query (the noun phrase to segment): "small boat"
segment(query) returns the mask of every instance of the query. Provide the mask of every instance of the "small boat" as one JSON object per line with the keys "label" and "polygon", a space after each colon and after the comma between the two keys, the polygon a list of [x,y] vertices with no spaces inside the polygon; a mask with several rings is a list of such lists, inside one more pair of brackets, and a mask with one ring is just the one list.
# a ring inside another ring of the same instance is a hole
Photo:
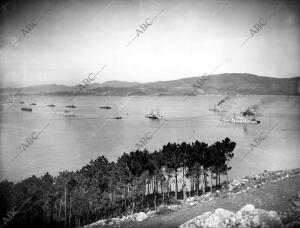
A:
{"label": "small boat", "polygon": [[64,112],[60,112],[56,113],[59,115],[70,116],[76,116],[77,114],[73,112],[70,111],[70,110],[65,110]]}
{"label": "small boat", "polygon": [[25,102],[23,101],[19,101],[20,104],[25,104]]}
{"label": "small boat", "polygon": [[255,119],[256,118],[252,118],[250,119],[249,117],[241,116],[237,116],[234,114],[233,118],[229,120],[224,119],[220,121],[234,123],[236,123],[254,124],[260,124],[260,121]]}
{"label": "small boat", "polygon": [[36,105],[36,103],[32,103],[29,105]]}
{"label": "small boat", "polygon": [[55,107],[55,105],[53,104],[50,104],[46,106],[50,107]]}
{"label": "small boat", "polygon": [[145,118],[156,119],[160,119],[164,117],[160,115],[159,112],[155,113],[154,114],[153,109],[150,114],[146,115],[145,114]]}
{"label": "small boat", "polygon": [[122,117],[116,117],[113,119],[122,119]]}
{"label": "small boat", "polygon": [[32,112],[32,108],[28,108],[22,107],[21,110],[23,111],[27,111]]}
{"label": "small boat", "polygon": [[105,109],[111,109],[111,107],[109,106],[103,106],[98,108]]}
{"label": "small boat", "polygon": [[222,106],[218,105],[214,105],[214,107],[213,108],[209,108],[209,111],[218,112],[226,112],[226,110],[224,110],[224,108]]}
{"label": "small boat", "polygon": [[71,108],[75,108],[77,107],[73,105],[69,105],[65,107]]}

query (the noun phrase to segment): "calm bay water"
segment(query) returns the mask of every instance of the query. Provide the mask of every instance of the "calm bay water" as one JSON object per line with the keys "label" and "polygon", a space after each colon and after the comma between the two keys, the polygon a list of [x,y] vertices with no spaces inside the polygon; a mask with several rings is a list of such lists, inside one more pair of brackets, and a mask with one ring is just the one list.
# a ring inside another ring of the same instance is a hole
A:
{"label": "calm bay water", "polygon": [[[207,96],[191,97],[183,103],[184,97],[116,97],[78,96],[71,103],[78,107],[74,110],[79,116],[71,117],[57,115],[56,112],[65,111],[65,105],[69,104],[70,97],[60,96],[25,96],[20,99],[28,104],[34,102],[38,104],[33,107],[33,112],[23,112],[19,109],[29,105],[14,104],[1,114],[0,130],[1,134],[0,143],[0,180],[7,179],[11,181],[19,181],[33,175],[39,176],[48,171],[51,175],[55,175],[64,170],[76,170],[99,156],[104,155],[110,160],[115,160],[121,155],[136,149],[136,143],[148,132],[153,132],[160,127],[145,147],[151,151],[158,149],[169,142],[192,142],[196,140],[203,141],[210,144],[228,137],[237,143],[234,158],[231,163],[232,169],[230,173],[230,178],[236,178],[244,175],[255,174],[264,170],[286,169],[300,167],[300,156],[299,152],[300,144],[300,97],[278,96],[250,96],[243,98],[236,104],[237,100],[232,99],[225,102],[224,107],[229,112],[218,114],[207,110],[225,96]],[[262,123],[258,125],[232,124],[218,121],[222,118],[231,118],[233,112],[239,113],[250,105],[260,104],[260,110],[265,115],[258,118]],[[47,126],[40,136],[28,149],[12,160],[19,153],[17,147],[21,144],[35,131],[40,131]],[[243,159],[244,155],[250,150],[250,145],[261,132],[265,132],[275,126],[275,127],[263,142]],[[153,121],[144,117],[153,109],[158,109],[166,120]],[[99,106],[111,105],[111,110],[100,109]],[[46,107],[46,104],[56,104],[55,108]],[[120,120],[112,119],[118,116],[123,116]],[[2,103],[7,98],[3,97]]]}

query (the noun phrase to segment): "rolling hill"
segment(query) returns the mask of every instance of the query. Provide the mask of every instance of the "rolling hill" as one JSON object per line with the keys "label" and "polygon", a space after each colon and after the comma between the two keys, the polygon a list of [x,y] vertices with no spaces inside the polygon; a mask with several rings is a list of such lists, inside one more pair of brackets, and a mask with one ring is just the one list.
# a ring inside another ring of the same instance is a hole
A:
{"label": "rolling hill", "polygon": [[[208,80],[205,81],[203,85],[199,86],[197,80],[202,77],[191,77],[168,81],[161,81],[146,83],[119,81],[109,81],[102,83],[93,83],[87,86],[84,90],[77,86],[68,86],[52,84],[50,85],[42,85],[19,88],[4,88],[0,89],[0,93],[6,93],[17,92],[21,94],[40,94],[63,95],[88,95],[111,96],[124,96],[128,95],[143,96],[147,95],[152,96],[177,96],[203,94],[233,94],[237,93],[244,94],[267,95],[300,95],[300,77],[290,78],[276,78],[259,76],[251,74],[231,73],[227,73],[225,74],[221,74],[208,76]],[[196,93],[192,93],[194,84],[201,88]]]}

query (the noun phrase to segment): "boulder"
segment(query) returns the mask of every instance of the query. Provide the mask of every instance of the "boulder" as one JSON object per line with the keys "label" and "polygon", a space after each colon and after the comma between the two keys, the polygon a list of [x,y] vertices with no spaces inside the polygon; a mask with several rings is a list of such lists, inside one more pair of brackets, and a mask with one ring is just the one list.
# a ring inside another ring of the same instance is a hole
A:
{"label": "boulder", "polygon": [[148,217],[149,219],[149,217],[153,217],[155,215],[156,211],[147,211],[146,213]]}
{"label": "boulder", "polygon": [[144,220],[148,218],[148,215],[147,214],[143,212],[140,212],[136,214],[136,221],[140,221],[139,222]]}
{"label": "boulder", "polygon": [[191,202],[190,201],[189,206],[193,206],[197,204],[195,202]]}
{"label": "boulder", "polygon": [[176,208],[177,207],[179,206],[177,205],[168,205],[167,208],[171,210]]}
{"label": "boulder", "polygon": [[261,227],[268,228],[268,227],[272,228],[281,227],[282,225],[281,219],[275,211],[266,211],[261,209],[257,209],[252,205],[250,204],[245,206],[239,210],[236,214],[237,219],[239,220],[241,224],[240,226],[243,227]]}
{"label": "boulder", "polygon": [[190,197],[186,199],[187,202],[191,202],[196,200],[196,198],[194,197]]}
{"label": "boulder", "polygon": [[240,209],[237,213],[243,213],[250,212],[254,210],[255,210],[255,209],[254,205],[250,204],[248,204],[246,205]]}
{"label": "boulder", "polygon": [[222,228],[231,227],[235,227],[239,224],[235,217],[234,213],[221,208],[214,210],[214,213],[210,212],[207,212],[183,224],[178,228],[196,228],[200,227],[207,228],[213,228],[217,227]]}
{"label": "boulder", "polygon": [[237,213],[232,212],[221,208],[216,209],[214,212],[207,212],[190,220],[183,224],[178,227],[181,228],[212,228],[216,227],[223,228],[271,228],[282,227],[283,225],[279,217],[276,212],[272,211],[267,211],[260,209],[255,209],[254,205],[249,204],[240,209]]}

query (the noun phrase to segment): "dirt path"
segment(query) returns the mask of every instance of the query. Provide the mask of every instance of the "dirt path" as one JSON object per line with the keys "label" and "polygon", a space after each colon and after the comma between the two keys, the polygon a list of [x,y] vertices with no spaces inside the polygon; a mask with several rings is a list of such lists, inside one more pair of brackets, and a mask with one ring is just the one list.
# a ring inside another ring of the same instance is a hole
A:
{"label": "dirt path", "polygon": [[209,202],[204,202],[194,207],[186,206],[185,208],[181,208],[176,211],[173,211],[168,214],[155,216],[142,222],[130,222],[121,224],[114,227],[128,227],[151,228],[157,227],[166,228],[174,228],[195,217],[205,212],[219,208],[222,208],[236,212],[242,207],[247,204],[252,204],[257,208],[276,211],[282,219],[284,223],[294,220],[300,219],[300,211],[293,206],[292,200],[297,199],[297,193],[300,189],[300,175],[281,180],[275,183],[268,183],[257,189],[253,189],[241,194],[226,196],[221,196]]}

